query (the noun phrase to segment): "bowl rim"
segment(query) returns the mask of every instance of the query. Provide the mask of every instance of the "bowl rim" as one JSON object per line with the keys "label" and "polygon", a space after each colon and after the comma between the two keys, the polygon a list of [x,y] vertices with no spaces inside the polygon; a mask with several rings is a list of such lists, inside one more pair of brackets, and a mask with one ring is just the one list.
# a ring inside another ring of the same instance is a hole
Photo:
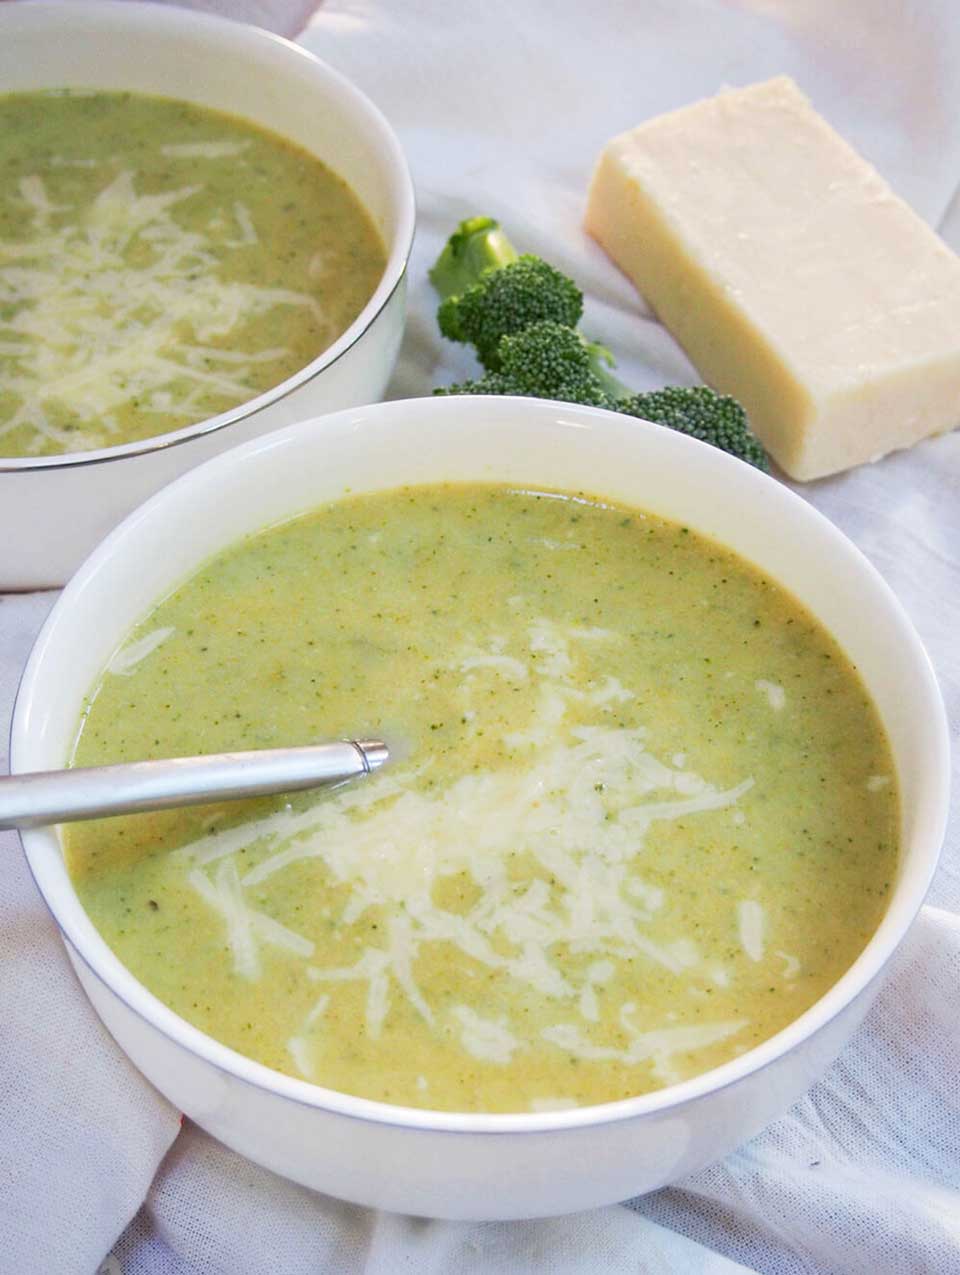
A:
{"label": "bowl rim", "polygon": [[[288,397],[342,359],[362,338],[389,304],[403,281],[412,251],[416,226],[415,191],[408,163],[396,133],[382,111],[348,78],[304,46],[258,26],[209,13],[143,0],[134,6],[123,0],[86,0],[79,5],[69,0],[33,0],[29,3],[0,6],[0,35],[6,26],[41,26],[42,14],[57,18],[58,27],[66,17],[82,23],[92,17],[119,19],[121,28],[163,27],[189,35],[204,33],[254,47],[273,47],[311,67],[313,73],[335,89],[337,94],[375,133],[384,156],[391,192],[399,210],[396,229],[386,247],[387,259],[376,289],[345,331],[313,359],[273,387],[225,411],[179,428],[132,442],[100,448],[35,457],[0,456],[0,474],[19,474],[94,466],[161,452],[200,439],[240,422]],[[331,172],[336,175],[336,167],[324,160]],[[237,118],[250,118],[237,112]]]}
{"label": "bowl rim", "polygon": [[[253,1060],[216,1040],[169,1009],[128,971],[92,926],[63,868],[68,897],[51,899],[47,890],[50,862],[63,859],[54,829],[34,829],[19,833],[29,870],[70,951],[127,1008],[175,1044],[227,1076],[291,1103],[364,1122],[438,1134],[494,1135],[556,1132],[660,1116],[747,1080],[823,1030],[871,986],[886,967],[920,909],[937,865],[948,818],[950,782],[950,739],[945,707],[929,657],[899,600],[867,558],[839,528],[789,487],[708,445],[652,423],[630,418],[630,427],[654,432],[666,454],[698,452],[700,463],[712,464],[750,488],[778,491],[774,499],[832,544],[882,600],[923,696],[931,750],[925,838],[911,850],[921,869],[901,876],[872,937],[841,977],[809,1008],[774,1035],[731,1060],[680,1083],[634,1097],[569,1109],[541,1112],[473,1113],[410,1107],[359,1097],[290,1076]],[[194,500],[215,483],[222,493],[224,476],[255,463],[265,449],[297,445],[297,438],[315,438],[324,424],[357,422],[372,414],[402,420],[408,413],[464,414],[468,419],[524,413],[576,428],[601,427],[624,417],[605,410],[524,398],[455,397],[395,400],[306,419],[223,452],[181,476],[134,511],[90,555],[51,610],[33,646],[19,684],[10,726],[10,771],[27,740],[30,705],[48,643],[89,580],[106,567],[130,529],[162,517],[165,506],[183,495]],[[85,922],[79,930],[71,909]]]}

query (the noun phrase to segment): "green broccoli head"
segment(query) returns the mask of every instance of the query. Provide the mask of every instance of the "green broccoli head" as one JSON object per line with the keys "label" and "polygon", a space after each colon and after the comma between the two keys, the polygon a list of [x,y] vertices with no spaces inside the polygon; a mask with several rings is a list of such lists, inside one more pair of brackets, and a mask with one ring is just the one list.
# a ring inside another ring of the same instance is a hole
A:
{"label": "green broccoli head", "polygon": [[597,352],[600,348],[587,343],[575,329],[554,321],[540,321],[513,335],[504,336],[500,342],[499,355],[503,379],[515,387],[514,392],[524,395],[604,407],[609,406],[611,401],[607,388],[597,372]]}
{"label": "green broccoli head", "polygon": [[577,330],[555,321],[540,321],[515,334],[502,336],[498,349],[500,370],[486,373],[483,377],[459,383],[433,391],[442,394],[507,394],[569,402],[598,407],[610,407],[613,402],[599,370],[607,353],[603,347],[585,341]]}
{"label": "green broccoli head", "polygon": [[500,341],[504,336],[518,333],[534,324],[547,320],[574,328],[582,317],[583,299],[581,291],[573,281],[537,256],[526,254],[500,268],[489,268],[482,273],[478,282],[466,288],[461,294],[448,296],[438,308],[438,321],[441,332],[449,339],[474,345],[481,364],[490,371],[500,370]]}
{"label": "green broccoli head", "polygon": [[744,410],[735,399],[715,392],[707,386],[685,387],[675,386],[636,395],[617,404],[617,411],[661,424],[717,447],[768,473],[768,461],[763,447],[750,430]]}
{"label": "green broccoli head", "polygon": [[545,321],[501,342],[502,372],[488,372],[482,377],[434,390],[434,394],[512,395],[534,397],[600,407],[658,423],[712,445],[768,473],[768,462],[763,447],[749,429],[744,411],[737,401],[705,387],[669,387],[624,399],[610,395],[595,370],[603,349],[584,342],[577,331]]}

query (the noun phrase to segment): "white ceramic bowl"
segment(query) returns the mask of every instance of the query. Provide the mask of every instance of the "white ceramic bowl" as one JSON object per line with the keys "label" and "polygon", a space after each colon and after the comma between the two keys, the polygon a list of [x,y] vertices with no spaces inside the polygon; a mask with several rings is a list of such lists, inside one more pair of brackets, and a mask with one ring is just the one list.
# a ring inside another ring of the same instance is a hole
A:
{"label": "white ceramic bowl", "polygon": [[132,626],[154,603],[215,552],[247,533],[343,494],[436,480],[495,480],[535,487],[587,491],[680,520],[733,548],[786,586],[824,622],[860,669],[889,733],[903,798],[902,860],[887,914],[869,945],[845,976],[800,1019],[754,1050],[696,1079],[635,1099],[551,1114],[469,1115],[406,1109],[336,1093],[267,1069],[210,1039],[162,1005],[120,964],[90,923],[71,886],[55,829],[25,833],[22,840],[37,883],[61,928],[80,980],[104,1022],[135,1063],[175,1104],[222,1141],[278,1173],[345,1199],[416,1214],[458,1218],[534,1216],[583,1209],[651,1190],[723,1155],[781,1113],[824,1069],[860,1022],[877,990],[878,978],[916,913],[932,875],[943,835],[948,797],[948,742],[944,709],[928,660],[903,610],[873,568],[832,525],[788,489],[719,451],[657,426],[605,412],[521,399],[453,398],[395,402],[351,410],[285,429],[216,458],[159,493],[115,530],[75,576],[52,612],[29,660],[15,710],[10,763],[15,773],[63,765],[71,751],[85,694]]}
{"label": "white ceramic bowl", "polygon": [[380,399],[395,360],[405,316],[405,268],[413,237],[415,216],[411,179],[396,137],[380,112],[350,83],[307,51],[257,28],[178,8],[117,0],[94,3],[0,4],[0,90],[13,91],[68,87],[139,91],[187,100],[250,119],[286,137],[319,157],[350,184],[378,227],[388,251],[386,270],[373,296],[346,333],[308,365],[276,387],[234,409],[185,428],[128,445],[46,458],[4,459],[0,440],[0,590],[61,585],[107,531],[145,498],[184,471],[228,447],[307,416]]}

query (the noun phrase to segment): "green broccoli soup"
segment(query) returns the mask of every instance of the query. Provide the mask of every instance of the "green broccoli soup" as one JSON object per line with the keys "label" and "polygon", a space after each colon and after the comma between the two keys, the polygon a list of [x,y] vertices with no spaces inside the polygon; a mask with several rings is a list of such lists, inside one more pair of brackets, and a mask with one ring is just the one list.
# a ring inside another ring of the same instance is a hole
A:
{"label": "green broccoli soup", "polygon": [[385,266],[384,245],[350,188],[311,154],[248,122],[180,101],[132,94],[64,91],[0,95],[0,456],[41,456],[128,443],[186,426],[247,401],[301,369],[342,334],[373,294]]}
{"label": "green broccoli soup", "polygon": [[211,561],[132,631],[93,693],[76,743],[75,765],[381,735],[406,743],[406,756],[371,777],[333,790],[73,825],[66,834],[69,868],[89,915],[118,956],[157,997],[217,1040],[278,1070],[356,1095],[419,1107],[490,1112],[542,1110],[622,1099],[691,1077],[750,1049],[805,1011],[851,965],[881,918],[897,861],[898,799],[889,747],[860,678],[828,634],[783,589],[728,551],[679,525],[581,496],[454,483],[351,497],[247,539]]}

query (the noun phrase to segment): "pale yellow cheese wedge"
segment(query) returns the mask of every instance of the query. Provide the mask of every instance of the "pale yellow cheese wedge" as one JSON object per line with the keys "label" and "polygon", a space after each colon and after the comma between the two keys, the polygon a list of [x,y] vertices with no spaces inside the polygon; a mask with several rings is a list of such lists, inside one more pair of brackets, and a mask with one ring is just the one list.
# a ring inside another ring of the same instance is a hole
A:
{"label": "pale yellow cheese wedge", "polygon": [[585,226],[630,278],[687,352],[705,381],[741,401],[756,432],[782,469],[804,481],[840,471],[952,428],[960,422],[960,260],[817,113],[790,79],[784,77],[728,92],[650,121],[612,140],[602,152],[590,189]]}

